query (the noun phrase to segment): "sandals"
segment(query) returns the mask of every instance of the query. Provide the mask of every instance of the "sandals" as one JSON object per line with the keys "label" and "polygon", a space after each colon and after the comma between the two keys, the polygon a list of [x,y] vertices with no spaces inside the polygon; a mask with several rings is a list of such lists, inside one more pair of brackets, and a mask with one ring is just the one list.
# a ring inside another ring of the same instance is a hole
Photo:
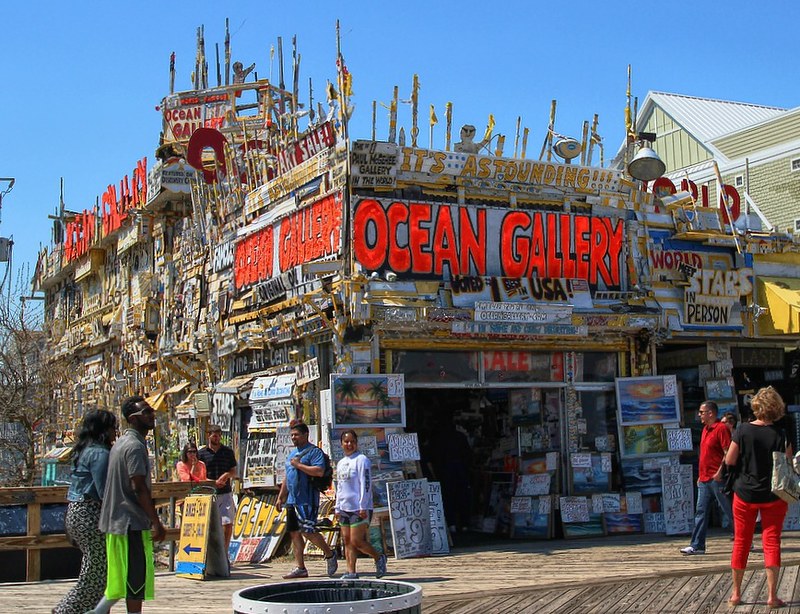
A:
{"label": "sandals", "polygon": [[786,603],[780,599],[778,599],[774,601],[768,601],[767,603],[768,607],[773,608],[778,608],[785,607]]}

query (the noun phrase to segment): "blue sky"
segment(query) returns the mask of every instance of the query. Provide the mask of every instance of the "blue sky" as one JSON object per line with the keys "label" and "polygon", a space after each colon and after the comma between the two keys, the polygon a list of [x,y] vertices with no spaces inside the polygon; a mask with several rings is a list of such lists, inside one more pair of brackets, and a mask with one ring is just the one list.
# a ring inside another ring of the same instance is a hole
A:
{"label": "blue sky", "polygon": [[[627,64],[632,64],[634,94],[641,101],[653,90],[792,108],[800,105],[796,31],[800,18],[800,3],[793,0],[759,3],[734,0],[723,3],[679,0],[668,3],[572,1],[439,2],[411,0],[400,2],[205,2],[40,2],[29,0],[4,4],[0,40],[2,135],[0,143],[0,177],[14,177],[17,182],[1,203],[0,236],[14,238],[13,292],[33,269],[39,247],[50,244],[51,215],[58,205],[60,177],[64,178],[66,207],[72,210],[91,208],[110,183],[118,183],[144,155],[152,166],[161,126],[157,105],[169,90],[169,53],[176,52],[176,91],[191,89],[197,27],[204,25],[210,84],[216,86],[215,43],[223,49],[225,18],[230,20],[232,61],[255,62],[259,78],[270,78],[270,48],[282,36],[287,79],[290,83],[291,38],[296,35],[301,56],[300,84],[314,80],[315,100],[323,99],[325,79],[335,80],[335,21],[340,19],[344,57],[352,75],[355,107],[350,134],[355,138],[370,138],[372,100],[389,102],[394,84],[400,87],[400,98],[408,98],[414,72],[420,79],[420,146],[428,146],[427,111],[434,103],[440,122],[435,128],[434,145],[444,143],[444,104],[452,101],[454,135],[462,124],[473,123],[481,134],[490,112],[496,119],[495,133],[506,134],[506,153],[512,152],[517,116],[529,130],[528,157],[538,157],[547,127],[551,99],[558,100],[556,131],[579,139],[583,122],[598,114],[608,163],[623,140]],[[387,138],[387,111],[379,106],[378,138]],[[410,129],[410,107],[401,104],[398,124]],[[278,81],[277,56],[272,65],[272,81]],[[0,192],[9,186],[0,180]]]}

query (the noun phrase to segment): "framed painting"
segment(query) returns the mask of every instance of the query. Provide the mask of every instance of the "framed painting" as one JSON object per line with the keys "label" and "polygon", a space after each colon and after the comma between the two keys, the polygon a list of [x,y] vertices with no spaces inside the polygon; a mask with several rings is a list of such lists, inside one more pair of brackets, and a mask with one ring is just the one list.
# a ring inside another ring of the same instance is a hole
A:
{"label": "framed painting", "polygon": [[680,407],[676,375],[621,378],[615,379],[619,425],[649,424],[661,422],[671,422],[678,423],[680,419]]}
{"label": "framed painting", "polygon": [[553,523],[553,495],[546,495],[539,497],[532,497],[529,510],[522,512],[512,512],[511,538],[527,539],[552,539]]}
{"label": "framed painting", "polygon": [[623,457],[661,455],[669,452],[667,430],[663,424],[620,425],[621,452]]}
{"label": "framed painting", "polygon": [[332,423],[333,428],[371,427],[404,427],[406,422],[405,407],[404,378],[402,374],[346,375],[333,373],[330,377]]}
{"label": "framed painting", "polygon": [[706,398],[714,401],[735,398],[735,392],[733,384],[731,380],[727,378],[718,378],[714,379],[707,379],[705,383],[705,388]]}
{"label": "framed painting", "polygon": [[571,458],[569,470],[570,484],[570,494],[575,495],[581,495],[606,492],[610,490],[610,479],[611,475],[610,458],[605,464],[601,454],[587,454],[571,455],[571,457],[579,456],[585,457],[588,462],[575,464]]}
{"label": "framed painting", "polygon": [[560,507],[563,533],[565,538],[596,537],[605,536],[604,516],[602,512],[596,512],[592,510],[587,497],[582,497],[572,496],[568,497],[560,497],[559,501]]}
{"label": "framed painting", "polygon": [[620,497],[619,504],[619,509],[612,511],[604,511],[604,518],[606,531],[608,535],[617,534],[644,533],[644,512],[642,508],[641,495],[639,493],[639,501],[637,506],[633,507],[628,504],[628,497]]}
{"label": "framed painting", "polygon": [[718,409],[717,413],[717,417],[721,419],[726,413],[733,413],[738,419],[739,415],[738,401],[734,398],[728,399],[716,399],[714,400],[717,405]]}
{"label": "framed painting", "polygon": [[525,475],[540,474],[548,474],[550,478],[549,494],[556,494],[560,492],[560,481],[559,468],[560,464],[558,452],[545,452],[547,453],[527,454],[522,456],[519,461],[519,474],[518,479]]}
{"label": "framed painting", "polygon": [[[640,492],[646,499],[648,495],[658,495],[662,494],[661,467],[665,465],[678,464],[678,454],[671,454],[656,458],[623,458],[621,461],[624,491],[629,492]],[[658,497],[652,497],[655,507],[649,511],[660,511],[660,502]]]}

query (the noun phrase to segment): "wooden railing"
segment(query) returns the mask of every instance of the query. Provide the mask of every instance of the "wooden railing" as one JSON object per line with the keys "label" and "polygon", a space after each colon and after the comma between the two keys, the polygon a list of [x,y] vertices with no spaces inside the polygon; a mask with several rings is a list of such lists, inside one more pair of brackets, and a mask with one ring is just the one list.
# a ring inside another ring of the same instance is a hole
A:
{"label": "wooden railing", "polygon": [[[26,563],[26,581],[37,581],[41,579],[41,550],[55,548],[68,548],[73,546],[64,533],[41,535],[41,505],[46,504],[66,503],[67,487],[62,486],[42,487],[0,488],[0,506],[19,505],[27,505],[27,520],[26,535],[9,537],[0,535],[0,551],[25,550],[27,554]],[[170,567],[173,568],[175,544],[180,539],[180,529],[175,527],[175,513],[176,503],[184,498],[198,485],[213,487],[213,481],[199,483],[181,482],[165,482],[153,484],[153,497],[157,506],[168,506],[168,519],[165,541],[171,542],[170,553]]]}

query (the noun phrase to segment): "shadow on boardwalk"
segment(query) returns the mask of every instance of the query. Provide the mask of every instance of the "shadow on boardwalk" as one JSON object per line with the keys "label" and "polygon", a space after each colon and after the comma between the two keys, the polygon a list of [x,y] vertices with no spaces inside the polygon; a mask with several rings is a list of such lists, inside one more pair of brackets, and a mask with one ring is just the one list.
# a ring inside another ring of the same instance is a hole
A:
{"label": "shadow on boardwalk", "polygon": [[[423,611],[430,614],[551,613],[645,613],[678,612],[682,614],[724,612],[745,613],[768,612],[762,555],[757,541],[744,582],[744,605],[730,609],[727,602],[730,590],[729,562],[731,545],[729,537],[718,532],[709,537],[706,556],[683,556],[677,551],[686,544],[686,538],[645,535],[616,536],[596,539],[537,542],[506,541],[454,549],[449,556],[389,561],[388,579],[416,583],[423,587]],[[230,579],[189,580],[167,572],[156,575],[156,600],[145,604],[144,613],[161,614],[201,611],[205,614],[232,613],[231,596],[237,590],[256,585],[282,582],[281,577],[293,564],[288,558],[262,565],[236,566]],[[46,613],[72,585],[71,580],[0,585],[1,611]],[[800,533],[785,533],[779,595],[790,604],[779,612],[800,614]],[[312,559],[308,564],[311,579],[324,578],[324,562]],[[358,564],[362,578],[372,579],[372,562],[362,558]],[[124,605],[111,610],[124,612]]]}

